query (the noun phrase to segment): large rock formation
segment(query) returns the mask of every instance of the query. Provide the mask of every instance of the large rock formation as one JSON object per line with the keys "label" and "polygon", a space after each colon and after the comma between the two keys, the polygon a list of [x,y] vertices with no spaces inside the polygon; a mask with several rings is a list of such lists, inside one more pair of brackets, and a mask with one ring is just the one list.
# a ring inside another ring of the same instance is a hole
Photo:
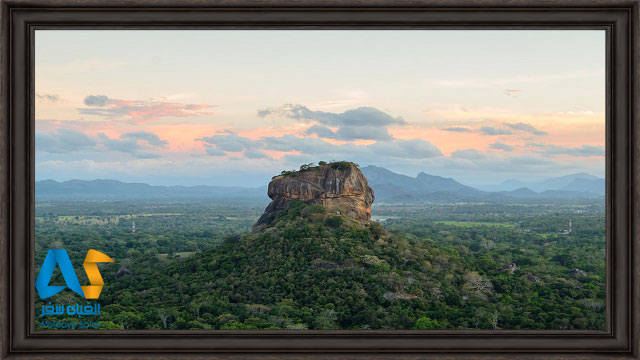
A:
{"label": "large rock formation", "polygon": [[274,177],[268,186],[268,195],[272,200],[259,220],[257,225],[269,222],[278,211],[287,209],[291,200],[299,200],[309,204],[320,204],[327,208],[330,213],[346,216],[360,222],[367,222],[371,216],[371,206],[374,200],[373,190],[369,187],[366,178],[355,164],[347,162],[341,162],[311,167],[302,171],[290,172]]}

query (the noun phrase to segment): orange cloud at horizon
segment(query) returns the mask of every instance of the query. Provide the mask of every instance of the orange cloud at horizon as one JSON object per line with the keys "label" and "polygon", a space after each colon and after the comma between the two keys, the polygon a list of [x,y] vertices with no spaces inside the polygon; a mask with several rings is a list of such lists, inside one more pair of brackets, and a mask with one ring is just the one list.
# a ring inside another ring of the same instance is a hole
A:
{"label": "orange cloud at horizon", "polygon": [[301,135],[308,128],[308,124],[294,124],[296,125],[289,126],[285,128],[283,127],[261,127],[250,129],[242,128],[238,129],[230,128],[229,130],[233,131],[239,135],[245,137],[249,138],[253,140],[257,140],[264,137],[279,137],[285,135]]}
{"label": "orange cloud at horizon", "polygon": [[279,160],[280,159],[287,155],[299,155],[302,153],[301,152],[293,150],[294,151],[286,151],[266,150],[260,150],[263,152],[273,159]]}
{"label": "orange cloud at horizon", "polygon": [[[491,144],[498,142],[512,146],[515,154],[536,153],[536,147],[527,144],[557,145],[562,147],[605,146],[605,113],[584,112],[527,113],[497,108],[464,108],[455,104],[433,107],[423,113],[424,117],[405,125],[388,126],[389,133],[397,140],[421,139],[429,142],[438,148],[445,156],[449,156],[457,150],[470,148],[487,153],[502,152],[491,148]],[[235,128],[229,122],[204,119],[188,119],[178,123],[174,121],[143,125],[115,121],[47,120],[37,122],[38,131],[50,131],[63,127],[76,130],[94,136],[103,133],[111,138],[117,139],[126,133],[140,131],[151,132],[169,143],[165,147],[156,149],[157,153],[172,154],[205,153],[206,143],[197,139],[231,131],[239,136],[254,140],[266,137],[280,137],[286,135],[309,138],[319,138],[316,134],[306,135],[306,131],[314,122],[300,122],[283,126],[266,126],[260,121],[255,122],[256,127]],[[356,145],[368,145],[376,142],[372,140],[342,140],[322,138],[322,140],[335,145],[351,144]],[[512,132],[508,135],[486,135],[481,133],[481,127],[491,127]],[[280,159],[289,154],[300,154],[296,151],[265,151],[271,158]],[[523,124],[528,125],[547,134],[536,134],[526,130],[509,127],[508,124]],[[450,127],[468,128],[469,132],[458,132],[443,130]],[[339,130],[334,126],[333,131]]]}
{"label": "orange cloud at horizon", "polygon": [[[399,127],[393,127],[388,130],[396,139],[407,140],[417,138],[427,140],[440,149],[445,155],[449,155],[456,150],[470,148],[482,151],[489,149],[492,143],[499,142],[515,147],[515,152],[523,152],[527,143],[541,143],[567,147],[578,147],[583,145],[604,146],[605,142],[605,117],[604,113],[578,112],[548,113],[533,114],[519,113],[502,109],[495,109],[495,112],[488,109],[470,110],[454,107],[428,111],[429,117],[436,117],[440,120],[435,125],[433,122],[423,125],[415,123]],[[543,136],[524,131],[511,128],[505,123],[516,124],[521,123],[530,125],[541,131],[547,132]],[[511,131],[510,135],[485,135],[479,130],[483,127],[490,127]],[[460,127],[470,130],[467,132],[459,132],[443,130],[451,127]]]}

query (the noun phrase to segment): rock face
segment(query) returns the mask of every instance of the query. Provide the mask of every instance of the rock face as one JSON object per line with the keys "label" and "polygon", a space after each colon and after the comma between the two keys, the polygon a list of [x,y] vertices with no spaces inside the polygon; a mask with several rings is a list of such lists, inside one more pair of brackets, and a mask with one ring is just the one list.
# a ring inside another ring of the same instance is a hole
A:
{"label": "rock face", "polygon": [[116,274],[116,277],[119,278],[126,275],[131,275],[131,271],[126,267],[123,266],[119,268]]}
{"label": "rock face", "polygon": [[329,213],[346,216],[360,222],[367,222],[371,216],[371,206],[374,200],[373,190],[368,186],[367,180],[355,164],[343,162],[340,167],[333,164],[328,164],[310,168],[304,171],[295,172],[291,174],[277,176],[273,178],[268,187],[268,195],[272,200],[259,220],[257,225],[268,222],[278,211],[287,209],[291,200],[298,200],[310,204],[320,204],[327,208]]}
{"label": "rock face", "polygon": [[506,271],[510,271],[508,272],[513,273],[519,269],[519,267],[514,263],[510,263],[512,264],[504,264],[500,266],[499,270]]}

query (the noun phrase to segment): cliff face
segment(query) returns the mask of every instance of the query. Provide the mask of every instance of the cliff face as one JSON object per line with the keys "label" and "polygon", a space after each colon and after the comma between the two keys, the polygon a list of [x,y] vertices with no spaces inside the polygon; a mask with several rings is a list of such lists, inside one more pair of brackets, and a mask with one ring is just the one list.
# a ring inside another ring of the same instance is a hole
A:
{"label": "cliff face", "polygon": [[268,222],[271,217],[280,210],[287,209],[290,201],[295,199],[311,204],[320,204],[327,208],[330,213],[347,216],[357,221],[366,222],[371,218],[371,206],[374,200],[373,190],[368,186],[367,180],[360,170],[353,163],[348,163],[348,166],[334,167],[329,164],[311,168],[309,170],[297,172],[293,174],[277,176],[269,183],[268,196],[273,200],[266,208],[264,213],[258,221],[258,225]]}

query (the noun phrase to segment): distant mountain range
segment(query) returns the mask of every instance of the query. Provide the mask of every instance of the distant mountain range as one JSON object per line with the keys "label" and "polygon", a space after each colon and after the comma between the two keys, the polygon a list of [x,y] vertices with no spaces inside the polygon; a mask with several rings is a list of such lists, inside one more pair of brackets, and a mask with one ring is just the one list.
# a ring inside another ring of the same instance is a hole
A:
{"label": "distant mountain range", "polygon": [[410,202],[422,200],[436,201],[449,200],[460,200],[484,196],[485,193],[472,187],[466,186],[451,178],[429,175],[423,172],[419,173],[416,178],[404,175],[398,174],[384,168],[369,165],[360,169],[367,179],[371,188],[374,190],[374,195],[378,201],[383,200],[387,202],[391,201]]}
{"label": "distant mountain range", "polygon": [[61,182],[50,180],[36,181],[35,186],[36,198],[40,200],[50,199],[140,199],[199,198],[238,199],[259,199],[268,200],[267,193],[267,186],[256,188],[213,186],[154,186],[143,183],[126,183],[115,180],[105,179],[99,179],[90,181],[80,180],[72,180]]}
{"label": "distant mountain range", "polygon": [[605,180],[586,173],[577,173],[564,176],[551,178],[537,182],[524,182],[513,179],[507,180],[499,184],[491,185],[477,186],[480,190],[492,192],[507,191],[511,191],[523,188],[528,188],[536,192],[542,192],[550,190],[557,190],[572,191],[587,192],[604,195],[605,187]]}
{"label": "distant mountain range", "polygon": [[528,185],[511,179],[500,186],[496,186],[494,191],[484,191],[461,184],[454,179],[431,175],[421,172],[415,178],[395,173],[383,168],[375,166],[367,166],[361,169],[373,190],[377,201],[392,202],[448,201],[469,201],[478,200],[497,201],[522,198],[595,198],[604,196],[605,190],[605,183],[603,179],[584,173],[551,178],[532,185],[536,190],[522,185]]}
{"label": "distant mountain range", "polygon": [[[460,183],[454,179],[431,175],[421,172],[415,177],[395,173],[384,168],[371,165],[361,168],[375,194],[376,202],[400,203],[468,201],[507,201],[516,199],[575,198],[597,198],[605,195],[605,179],[582,173],[551,178],[535,183],[525,183],[515,180],[509,180],[497,185],[485,186],[480,190]],[[240,199],[267,200],[267,186],[255,188],[212,186],[154,186],[142,183],[126,183],[115,180],[100,179],[91,181],[79,180],[72,180],[61,182],[50,180],[37,181],[35,185],[36,197],[39,201],[45,200],[122,199]]]}

